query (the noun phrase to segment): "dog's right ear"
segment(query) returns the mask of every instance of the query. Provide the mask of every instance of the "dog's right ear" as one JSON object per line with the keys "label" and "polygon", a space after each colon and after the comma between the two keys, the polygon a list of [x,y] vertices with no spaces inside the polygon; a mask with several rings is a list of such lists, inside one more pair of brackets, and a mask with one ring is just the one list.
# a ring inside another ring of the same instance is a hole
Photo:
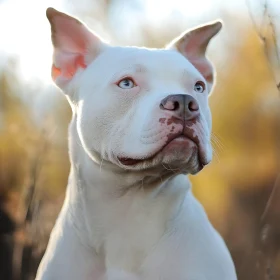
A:
{"label": "dog's right ear", "polygon": [[204,77],[208,83],[210,90],[212,86],[214,78],[214,71],[212,65],[206,56],[206,51],[209,43],[214,36],[221,30],[222,26],[222,21],[214,21],[216,22],[209,23],[187,31],[182,34],[178,37],[173,40],[167,47],[167,49],[174,49],[178,51],[190,61]]}
{"label": "dog's right ear", "polygon": [[75,18],[51,8],[47,8],[46,15],[51,25],[52,38],[53,48],[54,48],[53,55],[52,78],[57,85],[62,89],[71,81],[79,69],[85,69],[98,55],[106,45],[100,38],[88,29],[85,25]]}

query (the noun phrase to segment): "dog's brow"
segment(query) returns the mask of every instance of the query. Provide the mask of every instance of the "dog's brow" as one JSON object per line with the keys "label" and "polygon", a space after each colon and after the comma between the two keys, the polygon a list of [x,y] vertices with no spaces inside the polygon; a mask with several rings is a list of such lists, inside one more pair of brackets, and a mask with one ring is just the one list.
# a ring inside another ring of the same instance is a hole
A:
{"label": "dog's brow", "polygon": [[142,73],[147,71],[147,68],[144,66],[140,64],[135,64],[130,66],[129,66],[121,69],[116,72],[112,75],[112,79],[114,79],[119,76],[124,74],[137,73]]}
{"label": "dog's brow", "polygon": [[198,75],[191,72],[186,69],[185,68],[182,72],[182,79],[185,80],[187,78],[196,79],[194,80],[201,79],[204,81],[204,79],[202,75],[199,75],[200,73]]}
{"label": "dog's brow", "polygon": [[134,65],[137,73],[138,72],[146,72],[147,70],[148,69],[144,66],[140,64],[136,64],[137,65]]}

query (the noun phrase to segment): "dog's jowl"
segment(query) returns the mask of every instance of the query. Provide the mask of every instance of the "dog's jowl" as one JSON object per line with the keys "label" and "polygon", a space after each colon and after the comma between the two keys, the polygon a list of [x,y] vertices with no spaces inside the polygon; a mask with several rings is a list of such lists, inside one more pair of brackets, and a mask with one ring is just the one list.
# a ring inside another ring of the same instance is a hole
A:
{"label": "dog's jowl", "polygon": [[188,31],[172,41],[166,48],[156,49],[110,46],[75,18],[50,8],[46,12],[51,25],[54,53],[53,58],[52,77],[57,86],[64,92],[72,108],[73,115],[69,130],[69,151],[71,163],[71,170],[64,204],[51,235],[48,247],[37,274],[37,280],[220,280],[237,280],[232,259],[224,242],[208,220],[203,208],[194,197],[187,175],[197,173],[211,161],[212,151],[210,142],[211,118],[208,101],[215,77],[212,65],[205,55],[208,44],[223,26],[219,21],[207,24]]}

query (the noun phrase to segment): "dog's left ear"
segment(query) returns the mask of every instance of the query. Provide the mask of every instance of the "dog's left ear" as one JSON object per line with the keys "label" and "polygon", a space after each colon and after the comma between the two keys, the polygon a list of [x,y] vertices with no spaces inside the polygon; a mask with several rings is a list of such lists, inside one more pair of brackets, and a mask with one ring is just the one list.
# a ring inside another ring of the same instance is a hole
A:
{"label": "dog's left ear", "polygon": [[199,71],[210,85],[213,85],[214,73],[213,68],[210,62],[206,56],[206,50],[209,43],[212,38],[222,29],[222,24],[219,20],[215,22],[211,23],[195,28],[184,33],[180,36],[174,39],[167,47],[169,49],[175,49],[187,58]]}
{"label": "dog's left ear", "polygon": [[55,83],[62,89],[72,80],[79,69],[85,69],[101,52],[107,45],[95,34],[87,28],[85,24],[84,24],[74,17],[58,11],[52,8],[47,8],[46,15],[51,25],[52,41],[54,50],[53,54],[52,77]]}

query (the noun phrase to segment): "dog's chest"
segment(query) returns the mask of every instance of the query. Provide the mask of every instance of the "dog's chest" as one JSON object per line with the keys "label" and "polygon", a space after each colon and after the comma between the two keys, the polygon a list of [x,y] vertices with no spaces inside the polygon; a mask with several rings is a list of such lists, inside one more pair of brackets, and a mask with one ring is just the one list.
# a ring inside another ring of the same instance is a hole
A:
{"label": "dog's chest", "polygon": [[166,221],[163,217],[164,215],[160,216],[159,213],[164,212],[164,208],[159,205],[152,210],[141,205],[138,205],[124,211],[122,218],[118,220],[118,217],[115,217],[115,227],[109,231],[104,240],[105,263],[110,265],[110,267],[122,268],[130,272],[137,272],[140,268],[146,257],[151,254],[151,253],[163,237],[166,230]]}
{"label": "dog's chest", "polygon": [[[136,273],[140,270],[149,256],[153,255],[157,248],[162,246],[170,233],[169,230],[174,222],[175,213],[177,213],[181,203],[184,199],[186,188],[181,188],[180,185],[175,184],[165,189],[161,194],[155,195],[151,192],[150,195],[138,193],[137,195],[129,195],[118,202],[108,201],[103,209],[101,205],[94,204],[103,211],[98,211],[99,217],[92,224],[95,248],[99,248],[98,250],[105,259],[105,267],[121,268],[126,271]],[[97,211],[92,211],[89,213],[96,213]]]}

